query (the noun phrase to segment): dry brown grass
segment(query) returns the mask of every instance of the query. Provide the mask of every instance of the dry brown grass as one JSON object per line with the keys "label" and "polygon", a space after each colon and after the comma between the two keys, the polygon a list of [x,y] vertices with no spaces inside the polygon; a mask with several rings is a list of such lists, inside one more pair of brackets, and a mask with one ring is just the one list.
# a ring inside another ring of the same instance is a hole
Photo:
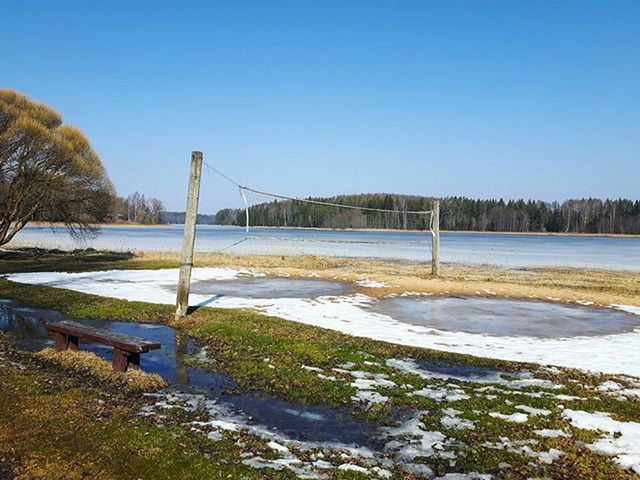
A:
{"label": "dry brown grass", "polygon": [[[316,256],[269,256],[196,253],[195,266],[256,268],[270,275],[287,274],[294,278],[308,278],[312,272],[322,279],[354,282],[363,278],[384,282],[389,287],[364,289],[368,294],[379,296],[410,291],[440,294],[494,296],[529,299],[534,298],[557,301],[590,301],[599,306],[615,304],[624,304],[640,306],[640,275],[636,272],[570,268],[539,268],[505,269],[490,267],[468,267],[443,265],[441,278],[433,278],[430,274],[430,265],[405,262]],[[179,253],[157,253],[140,253],[127,263],[160,263],[168,266],[179,263]]]}
{"label": "dry brown grass", "polygon": [[41,351],[36,353],[37,357],[47,362],[75,373],[94,376],[101,380],[107,381],[134,391],[152,391],[164,388],[167,384],[160,375],[147,373],[141,370],[130,369],[125,372],[114,372],[111,363],[105,360],[101,359],[91,352],[67,350],[58,352],[51,348],[46,348]]}

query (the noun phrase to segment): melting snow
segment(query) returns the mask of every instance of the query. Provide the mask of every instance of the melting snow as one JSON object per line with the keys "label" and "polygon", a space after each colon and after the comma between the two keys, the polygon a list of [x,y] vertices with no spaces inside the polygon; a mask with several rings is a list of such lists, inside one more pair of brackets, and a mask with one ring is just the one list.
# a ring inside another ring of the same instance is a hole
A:
{"label": "melting snow", "polygon": [[436,477],[432,480],[491,480],[493,477],[489,474],[481,474],[477,472],[472,472],[468,473],[449,473],[443,476]]}
{"label": "melting snow", "polygon": [[599,385],[597,388],[598,391],[603,392],[608,395],[623,399],[630,397],[640,398],[640,388],[626,388],[620,384],[616,382],[612,381],[606,381]]}
{"label": "melting snow", "polygon": [[[275,453],[280,454],[283,458],[271,459],[265,459],[246,452],[244,463],[255,468],[272,468],[278,470],[289,469],[301,478],[324,478],[314,471],[321,466],[311,462],[304,462],[293,453],[289,447],[294,446],[297,450],[317,450],[341,452],[344,458],[375,460],[376,454],[368,448],[352,446],[337,442],[317,442],[293,440],[282,434],[265,426],[253,423],[251,417],[241,412],[237,412],[229,405],[208,399],[202,395],[173,392],[168,393],[147,394],[146,397],[158,399],[155,403],[143,407],[141,412],[142,416],[153,416],[164,410],[174,408],[192,412],[203,412],[207,414],[207,421],[193,421],[188,424],[199,430],[212,439],[217,440],[222,438],[220,431],[238,432],[245,431],[266,441],[269,448]],[[332,468],[331,464],[327,462],[326,468]],[[207,433],[206,429],[213,430]]]}
{"label": "melting snow", "polygon": [[318,372],[323,372],[323,369],[316,367],[309,366],[305,365],[302,365],[301,368],[306,370]]}
{"label": "melting snow", "polygon": [[388,359],[386,365],[396,369],[405,373],[416,375],[424,379],[456,380],[465,382],[498,384],[513,388],[534,387],[553,389],[559,389],[563,386],[555,384],[547,380],[534,378],[527,372],[521,372],[517,374],[518,378],[514,380],[508,379],[504,379],[500,372],[489,372],[484,375],[457,375],[449,373],[443,373],[429,370],[420,366],[414,359]]}
{"label": "melting snow", "polygon": [[361,473],[369,473],[368,469],[357,465],[349,464],[343,464],[338,467],[339,470],[349,471],[353,471]]}
{"label": "melting snow", "polygon": [[530,445],[536,445],[540,442],[534,439],[524,440],[511,440],[507,437],[500,437],[500,441],[495,443],[485,442],[482,447],[499,450],[504,450],[509,452],[516,453],[538,459],[541,463],[550,464],[565,453],[561,451],[553,448],[549,450],[540,452],[532,449]]}
{"label": "melting snow", "polygon": [[[542,338],[503,336],[446,331],[401,322],[389,316],[368,311],[364,307],[377,300],[362,294],[320,297],[313,299],[292,298],[254,299],[214,295],[213,291],[211,295],[191,294],[192,304],[225,308],[252,308],[262,313],[355,335],[398,344],[483,356],[512,361],[519,361],[581,369],[606,373],[640,376],[640,364],[635,357],[640,344],[640,329],[620,334],[564,338]],[[65,288],[103,296],[156,303],[174,304],[178,269],[163,270],[113,271],[74,273],[56,272],[20,273],[7,276],[12,281]],[[264,274],[251,270],[238,270],[222,268],[194,268],[193,281],[233,279],[242,276],[258,276]],[[640,307],[615,304],[611,307],[640,316]]]}
{"label": "melting snow", "polygon": [[515,413],[508,415],[497,412],[489,412],[489,416],[511,422],[516,423],[526,423],[528,420],[528,415],[521,413]]}
{"label": "melting snow", "polygon": [[[370,390],[376,387],[393,388],[397,386],[394,382],[387,380],[383,377],[384,378],[356,378],[356,380],[350,384],[352,387],[363,390]],[[384,374],[380,374],[381,376]]]}
{"label": "melting snow", "polygon": [[[230,405],[208,399],[202,395],[172,392],[145,395],[156,402],[142,408],[141,415],[163,418],[163,411],[174,408],[196,413],[197,421],[188,421],[187,426],[215,440],[221,440],[223,431],[232,432],[244,431],[264,440],[271,453],[281,458],[268,458],[249,452],[242,453],[243,463],[257,469],[270,468],[277,470],[289,470],[301,478],[326,478],[325,471],[332,468],[374,474],[381,478],[388,478],[393,475],[387,468],[399,465],[407,472],[431,477],[433,473],[428,466],[413,461],[422,457],[432,457],[453,460],[456,454],[448,448],[453,442],[440,432],[427,430],[421,418],[429,413],[425,411],[418,412],[397,426],[381,428],[380,435],[385,447],[378,451],[337,442],[322,442],[293,440],[278,431],[253,422],[250,416],[233,409]],[[466,420],[459,418],[460,412],[454,409],[445,409],[445,413],[451,420],[453,428],[473,428],[473,424],[465,425]],[[468,474],[473,476],[458,478],[490,478]],[[309,452],[302,457],[298,456],[299,452]],[[361,391],[366,394],[376,394],[370,391]]]}
{"label": "melting snow", "polygon": [[514,408],[524,411],[533,416],[547,416],[551,414],[551,411],[546,409],[540,409],[524,405],[518,405]]}
{"label": "melting snow", "polygon": [[430,398],[434,400],[452,402],[471,398],[461,389],[448,387],[425,387],[425,388],[408,393],[409,396],[422,396]]}
{"label": "melting snow", "polygon": [[563,418],[569,420],[574,427],[582,429],[603,431],[606,435],[588,446],[592,450],[603,455],[615,457],[615,462],[622,467],[631,469],[640,476],[640,423],[632,422],[623,422],[612,419],[609,413],[599,412],[591,413],[567,409],[562,414]]}
{"label": "melting snow", "polygon": [[417,412],[414,416],[397,427],[391,427],[386,430],[387,436],[392,439],[386,443],[386,449],[394,452],[396,461],[400,463],[410,462],[417,457],[429,457],[452,458],[456,457],[454,453],[445,449],[448,444],[447,437],[440,432],[434,431],[427,431],[424,424],[420,419],[429,412]]}
{"label": "melting snow", "polygon": [[373,391],[364,390],[360,390],[350,399],[356,402],[366,403],[370,407],[375,404],[384,403],[388,401],[389,397],[385,396]]}
{"label": "melting snow", "polygon": [[384,288],[388,286],[386,283],[378,281],[370,280],[360,280],[355,283],[363,287],[370,288]]}
{"label": "melting snow", "polygon": [[443,409],[444,416],[441,418],[440,422],[445,428],[459,430],[472,429],[476,428],[473,421],[461,418],[459,416],[462,412],[453,408]]}
{"label": "melting snow", "polygon": [[289,449],[286,447],[274,441],[272,441],[268,443],[268,447],[276,451],[283,452],[289,452]]}
{"label": "melting snow", "polygon": [[629,313],[636,315],[640,315],[640,306],[636,306],[621,304],[612,304],[611,307],[615,309]]}
{"label": "melting snow", "polygon": [[537,430],[532,431],[537,435],[543,437],[550,438],[567,437],[571,437],[571,435],[567,433],[562,430],[556,429],[541,429]]}

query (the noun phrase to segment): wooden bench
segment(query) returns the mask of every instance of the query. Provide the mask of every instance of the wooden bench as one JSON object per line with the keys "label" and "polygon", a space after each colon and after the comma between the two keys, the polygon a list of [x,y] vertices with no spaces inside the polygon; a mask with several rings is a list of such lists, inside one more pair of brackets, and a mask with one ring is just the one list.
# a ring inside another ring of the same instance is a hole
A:
{"label": "wooden bench", "polygon": [[140,368],[140,354],[161,348],[161,343],[148,341],[143,339],[123,334],[115,333],[76,322],[65,320],[57,322],[45,324],[45,328],[54,333],[55,351],[61,351],[67,349],[78,350],[78,344],[80,339],[113,347],[113,371],[124,372],[129,367],[136,369]]}

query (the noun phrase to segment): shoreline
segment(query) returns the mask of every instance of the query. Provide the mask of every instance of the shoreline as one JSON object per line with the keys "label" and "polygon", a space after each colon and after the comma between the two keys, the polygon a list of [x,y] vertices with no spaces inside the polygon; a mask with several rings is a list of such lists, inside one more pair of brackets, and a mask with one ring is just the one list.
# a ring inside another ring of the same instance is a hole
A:
{"label": "shoreline", "polygon": [[[135,228],[150,227],[160,227],[165,228],[180,224],[150,224],[134,223],[121,222],[117,223],[108,223],[92,224],[89,226],[96,228],[103,228],[107,227],[122,228],[131,227]],[[46,228],[53,227],[65,227],[64,223],[56,222],[50,223],[37,221],[39,222],[29,222],[25,228],[32,227]]]}
{"label": "shoreline", "polygon": [[[570,232],[548,232],[538,231],[524,232],[502,231],[446,230],[439,231],[446,234],[491,235],[534,236],[582,237],[621,238],[640,238],[640,234],[606,233]],[[383,232],[398,233],[404,232],[411,233],[423,233],[427,235],[431,234],[429,230],[415,230],[361,228],[350,228],[338,229],[322,227],[292,227],[270,226],[251,226],[250,229],[272,229],[295,230],[328,231],[369,232],[379,233]],[[168,228],[178,226],[182,226],[185,224],[155,224],[121,223],[104,223],[90,225],[99,228],[141,228],[145,227],[156,228]],[[39,227],[64,227],[63,223],[56,222],[52,223],[42,222],[31,222],[26,226]],[[224,225],[198,224],[198,227],[206,226],[211,227],[243,229],[243,226]]]}

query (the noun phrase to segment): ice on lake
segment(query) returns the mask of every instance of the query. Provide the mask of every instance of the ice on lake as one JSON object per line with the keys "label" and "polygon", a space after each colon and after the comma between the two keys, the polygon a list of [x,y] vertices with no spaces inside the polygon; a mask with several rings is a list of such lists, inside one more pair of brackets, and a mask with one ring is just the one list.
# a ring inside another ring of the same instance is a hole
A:
{"label": "ice on lake", "polygon": [[[441,233],[441,257],[443,262],[473,265],[492,265],[504,267],[561,266],[632,270],[640,270],[640,238],[516,234],[462,233]],[[217,252],[223,250],[227,253],[266,255],[324,255],[328,256],[391,259],[425,262],[430,260],[431,237],[429,232],[327,230],[272,228],[254,228],[247,234],[242,227],[198,225],[195,249],[199,252]],[[120,251],[180,251],[183,232],[183,225],[153,226],[104,226],[99,237],[79,244],[60,227],[27,226],[11,245],[22,245],[68,249],[87,247]]]}

